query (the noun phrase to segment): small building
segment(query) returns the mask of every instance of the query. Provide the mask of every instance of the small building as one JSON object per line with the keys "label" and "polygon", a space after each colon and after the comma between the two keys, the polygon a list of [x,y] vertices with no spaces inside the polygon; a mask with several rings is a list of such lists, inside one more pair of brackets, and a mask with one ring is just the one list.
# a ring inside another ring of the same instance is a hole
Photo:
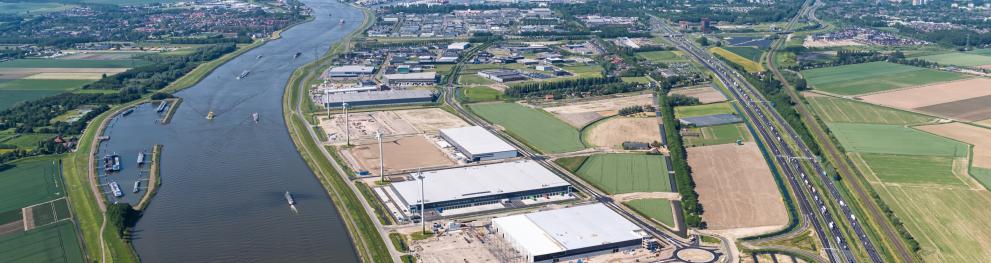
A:
{"label": "small building", "polygon": [[515,70],[497,69],[495,70],[484,70],[477,73],[479,76],[499,82],[507,82],[525,80],[528,78],[522,74],[518,71]]}
{"label": "small building", "polygon": [[520,63],[524,65],[534,65],[538,63],[539,61],[535,59],[528,59],[524,58],[526,59],[519,60]]}
{"label": "small building", "polygon": [[545,199],[555,197],[571,199],[571,185],[555,174],[534,161],[520,161],[454,168],[423,172],[422,192],[420,179],[391,183],[385,190],[402,210],[410,215],[419,214],[422,195],[424,201],[422,205],[427,213],[436,212],[441,213],[445,210],[487,205],[496,206],[489,209],[497,209],[504,205],[512,206],[513,201]]}
{"label": "small building", "polygon": [[709,115],[693,117],[682,118],[678,121],[683,125],[695,127],[704,127],[720,125],[725,124],[729,124],[742,122],[742,119],[738,116],[734,114],[715,114],[713,115]]}
{"label": "small building", "polygon": [[346,102],[350,106],[354,107],[403,104],[410,104],[431,103],[436,99],[437,95],[430,91],[426,90],[389,90],[387,91],[374,91],[328,94],[322,97],[319,102],[326,107],[339,107]]}
{"label": "small building", "polygon": [[471,46],[469,42],[454,42],[456,43],[452,43],[447,46],[447,49],[452,50],[464,50]]}
{"label": "small building", "polygon": [[331,68],[327,70],[326,75],[330,77],[357,77],[365,75],[370,75],[374,73],[375,67],[358,65],[345,65]]}
{"label": "small building", "polygon": [[451,144],[471,161],[479,161],[512,158],[518,155],[517,149],[496,136],[487,130],[479,126],[470,126],[468,127],[441,129],[439,132],[441,137]]}
{"label": "small building", "polygon": [[501,236],[525,257],[525,262],[561,262],[610,253],[619,253],[642,247],[649,236],[642,229],[601,203],[496,218],[491,221],[497,236]]}
{"label": "small building", "polygon": [[387,74],[383,76],[383,81],[388,85],[404,86],[427,85],[431,85],[435,84],[437,76],[435,72],[420,72],[416,73],[396,74]]}

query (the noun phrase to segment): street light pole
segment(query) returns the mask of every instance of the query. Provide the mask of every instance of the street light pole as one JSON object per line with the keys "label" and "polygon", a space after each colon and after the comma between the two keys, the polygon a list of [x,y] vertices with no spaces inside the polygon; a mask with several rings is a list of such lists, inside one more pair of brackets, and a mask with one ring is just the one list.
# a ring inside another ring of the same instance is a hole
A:
{"label": "street light pole", "polygon": [[345,124],[346,142],[346,146],[350,146],[350,135],[349,116],[347,110],[347,102],[343,102],[342,105],[342,109],[344,114],[345,120]]}
{"label": "street light pole", "polygon": [[385,182],[384,177],[384,154],[382,138],[382,134],[380,131],[376,131],[376,137],[378,141],[378,143],[380,156],[380,180],[381,182]]}
{"label": "street light pole", "polygon": [[425,201],[424,180],[426,178],[421,174],[423,173],[419,171],[416,173],[418,174],[417,178],[420,180],[421,192],[420,209],[422,234],[426,234],[425,227]]}

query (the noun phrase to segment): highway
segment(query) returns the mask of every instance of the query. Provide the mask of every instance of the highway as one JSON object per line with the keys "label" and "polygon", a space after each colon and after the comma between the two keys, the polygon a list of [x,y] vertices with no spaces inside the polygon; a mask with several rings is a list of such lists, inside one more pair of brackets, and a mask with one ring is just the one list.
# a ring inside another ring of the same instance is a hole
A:
{"label": "highway", "polygon": [[[813,229],[823,245],[831,262],[855,262],[855,258],[850,250],[846,239],[839,227],[835,224],[836,220],[849,220],[856,236],[863,245],[872,262],[883,262],[870,239],[868,239],[863,229],[825,171],[796,133],[779,114],[768,105],[759,91],[723,62],[695,46],[658,20],[653,23],[659,28],[667,39],[677,47],[714,73],[719,80],[726,85],[734,99],[741,103],[743,112],[751,122],[772,155],[782,167],[781,172],[787,177],[790,184],[795,191],[801,212],[812,224]],[[819,192],[810,181],[800,162],[808,160],[814,173],[827,188],[827,193]],[[840,204],[841,216],[835,218],[825,204],[825,199]],[[813,7],[811,1],[807,1],[801,12],[789,23],[793,24]],[[794,146],[801,153],[796,153],[786,140],[789,136],[793,140]],[[782,129],[775,129],[775,123],[779,124]]]}

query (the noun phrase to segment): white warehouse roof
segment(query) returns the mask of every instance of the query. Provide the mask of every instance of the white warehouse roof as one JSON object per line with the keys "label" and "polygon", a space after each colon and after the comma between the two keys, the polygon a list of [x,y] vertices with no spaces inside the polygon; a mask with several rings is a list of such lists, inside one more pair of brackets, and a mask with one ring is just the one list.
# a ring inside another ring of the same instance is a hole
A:
{"label": "white warehouse roof", "polygon": [[335,73],[353,73],[366,74],[370,74],[374,72],[374,67],[369,66],[353,65],[347,65],[341,66],[331,68],[328,72]]}
{"label": "white warehouse roof", "polygon": [[470,154],[476,155],[480,154],[510,151],[515,151],[516,148],[502,140],[490,132],[479,126],[469,126],[467,127],[441,129],[440,133],[452,140]]}
{"label": "white warehouse roof", "polygon": [[642,229],[600,203],[578,206],[568,208],[497,218],[493,219],[492,223],[508,238],[521,247],[526,248],[530,255],[543,255],[601,245],[642,239]]}
{"label": "white warehouse roof", "polygon": [[419,72],[417,73],[395,74],[385,74],[382,78],[389,80],[433,80],[437,77],[435,72]]}
{"label": "white warehouse roof", "polygon": [[[432,203],[499,194],[570,185],[560,177],[535,162],[528,160],[508,162],[485,165],[473,166],[423,172],[426,203]],[[419,179],[390,184],[408,205],[420,204],[421,191]]]}

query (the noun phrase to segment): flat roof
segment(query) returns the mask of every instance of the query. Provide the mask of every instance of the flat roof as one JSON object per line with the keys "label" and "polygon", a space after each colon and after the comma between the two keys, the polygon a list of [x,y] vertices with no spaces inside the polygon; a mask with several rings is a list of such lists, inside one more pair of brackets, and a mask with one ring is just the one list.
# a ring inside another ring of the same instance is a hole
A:
{"label": "flat roof", "polygon": [[426,90],[390,90],[386,91],[371,91],[363,92],[341,93],[334,93],[324,96],[322,103],[360,102],[377,101],[385,100],[406,99],[420,98],[424,99],[433,97],[433,92]]}
{"label": "flat roof", "polygon": [[[571,185],[557,175],[535,162],[530,160],[517,161],[423,172],[426,203],[433,203],[515,192]],[[406,206],[420,204],[421,190],[419,180],[403,181],[390,184],[401,197]]]}
{"label": "flat roof", "polygon": [[395,74],[387,74],[382,77],[390,80],[405,80],[409,79],[418,80],[428,80],[426,79],[433,80],[436,76],[436,72],[419,72],[417,73]]}
{"label": "flat roof", "polygon": [[600,203],[593,204],[498,218],[492,219],[493,223],[498,225],[500,231],[511,237],[523,247],[527,248],[531,255],[540,255],[584,248],[601,245],[642,239],[641,233],[642,229],[604,205]]}
{"label": "flat roof", "polygon": [[331,68],[328,72],[337,73],[349,73],[353,72],[366,73],[371,73],[374,71],[374,67],[369,66],[355,65],[346,65],[344,66],[340,66]]}
{"label": "flat roof", "polygon": [[487,130],[479,126],[469,126],[467,127],[441,129],[440,132],[455,143],[461,147],[470,154],[475,155],[479,154],[512,151],[518,150]]}

